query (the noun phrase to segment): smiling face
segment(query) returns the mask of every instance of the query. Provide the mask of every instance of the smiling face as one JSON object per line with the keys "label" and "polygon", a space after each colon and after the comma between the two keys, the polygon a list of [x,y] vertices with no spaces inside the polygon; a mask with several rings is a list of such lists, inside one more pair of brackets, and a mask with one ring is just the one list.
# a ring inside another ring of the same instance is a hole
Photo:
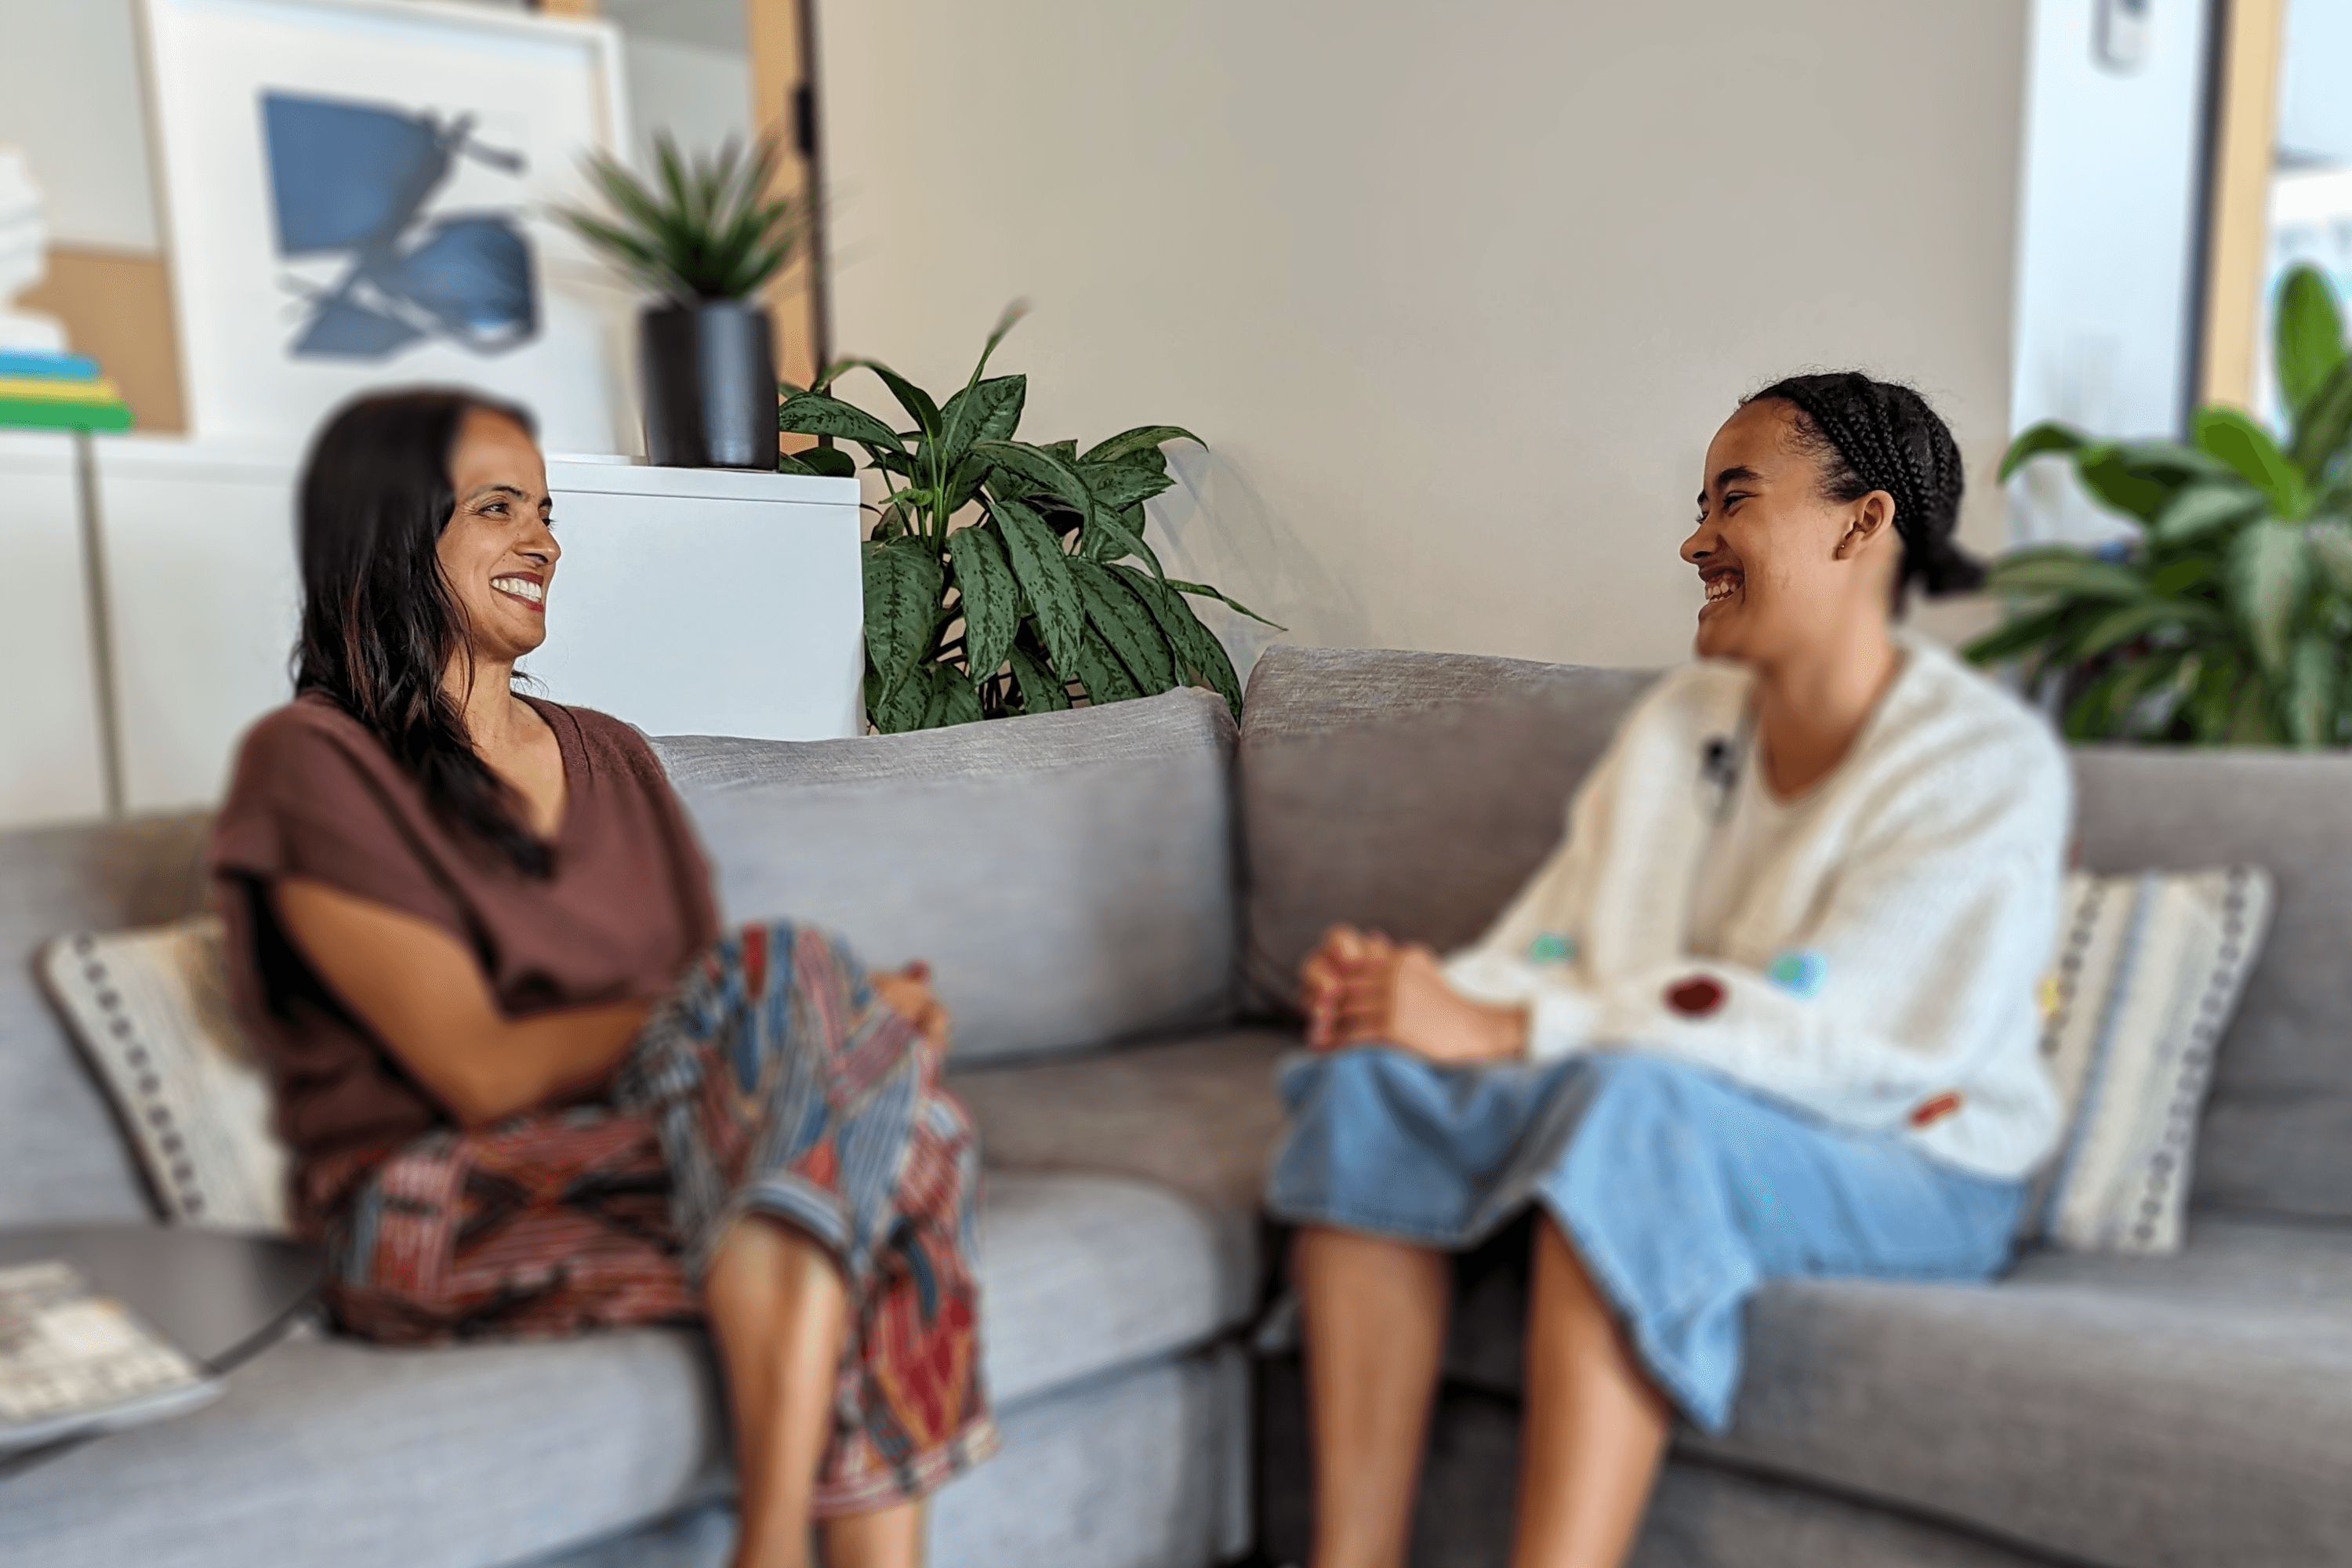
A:
{"label": "smiling face", "polygon": [[467,414],[449,457],[449,472],[456,500],[452,516],[438,538],[437,555],[453,598],[462,614],[467,647],[476,662],[508,663],[537,648],[546,637],[545,604],[561,551],[550,529],[551,504],[542,458],[529,433],[508,416],[478,409]]}
{"label": "smiling face", "polygon": [[1706,596],[1698,616],[1695,650],[1699,657],[1771,666],[1850,630],[1857,616],[1885,620],[1902,548],[1892,526],[1894,501],[1883,489],[1841,503],[1823,493],[1820,458],[1791,438],[1795,409],[1783,400],[1767,398],[1747,405],[1718,430],[1706,454],[1696,528],[1681,547],[1682,558],[1698,569]]}

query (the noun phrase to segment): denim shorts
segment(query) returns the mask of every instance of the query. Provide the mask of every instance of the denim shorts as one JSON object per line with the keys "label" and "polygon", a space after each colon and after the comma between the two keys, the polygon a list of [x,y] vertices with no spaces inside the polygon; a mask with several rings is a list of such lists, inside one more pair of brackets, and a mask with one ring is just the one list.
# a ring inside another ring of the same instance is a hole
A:
{"label": "denim shorts", "polygon": [[1977,1176],[1935,1162],[1899,1133],[1863,1134],[1833,1128],[1690,1065],[1631,1050],[1540,1062],[1446,1068],[1391,1047],[1361,1047],[1286,1058],[1279,1082],[1291,1123],[1269,1176],[1269,1208],[1285,1222],[1336,1227],[1455,1252],[1475,1247],[1534,1204],[1558,1225],[1619,1317],[1654,1381],[1696,1425],[1717,1434],[1727,1427],[1741,1372],[1743,1306],[1765,1279],[1786,1275],[1955,1281],[1989,1279],[2006,1265],[2025,1184]]}

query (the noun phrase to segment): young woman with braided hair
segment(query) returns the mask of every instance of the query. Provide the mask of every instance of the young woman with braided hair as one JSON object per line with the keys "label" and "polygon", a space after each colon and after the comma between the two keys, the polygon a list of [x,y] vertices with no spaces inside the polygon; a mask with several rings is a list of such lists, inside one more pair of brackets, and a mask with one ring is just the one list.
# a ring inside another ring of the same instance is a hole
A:
{"label": "young woman with braided hair", "polygon": [[1731,1423],[1747,1299],[1776,1275],[1983,1279],[2005,1266],[2026,1175],[2055,1137],[2059,1105],[2038,1061],[2036,987],[2054,931],[2071,799],[2063,752],[2037,717],[1938,649],[1894,627],[1911,584],[1936,594],[1976,586],[1982,572],[1951,542],[1963,484],[1959,454],[1941,419],[1911,389],[1852,374],[1791,377],[1748,398],[1707,450],[1696,526],[1680,551],[1705,584],[1693,665],[1665,675],[1636,706],[1571,803],[1564,843],[1478,943],[1452,956],[1338,926],[1302,973],[1309,1047],[1282,1076],[1292,1124],[1269,1181],[1272,1209],[1301,1227],[1296,1257],[1315,1437],[1317,1568],[1402,1565],[1452,1288],[1451,1261],[1535,1211],[1516,1568],[1608,1568],[1629,1552],[1675,1414],[1714,1433]]}

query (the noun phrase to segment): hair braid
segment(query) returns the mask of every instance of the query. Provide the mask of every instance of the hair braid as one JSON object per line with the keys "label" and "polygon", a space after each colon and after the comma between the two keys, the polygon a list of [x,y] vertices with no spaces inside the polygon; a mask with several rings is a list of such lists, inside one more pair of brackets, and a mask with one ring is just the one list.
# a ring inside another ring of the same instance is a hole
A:
{"label": "hair braid", "polygon": [[1895,528],[1904,546],[1904,558],[1895,586],[1895,607],[1901,609],[1909,583],[1916,577],[1930,595],[1968,591],[1981,584],[1985,569],[1953,543],[1965,482],[1960,455],[1948,426],[1915,389],[1850,372],[1789,377],[1743,399],[1743,405],[1765,397],[1786,402],[1795,410],[1794,437],[1821,462],[1822,490],[1834,500],[1846,503],[1882,489],[1895,500]]}

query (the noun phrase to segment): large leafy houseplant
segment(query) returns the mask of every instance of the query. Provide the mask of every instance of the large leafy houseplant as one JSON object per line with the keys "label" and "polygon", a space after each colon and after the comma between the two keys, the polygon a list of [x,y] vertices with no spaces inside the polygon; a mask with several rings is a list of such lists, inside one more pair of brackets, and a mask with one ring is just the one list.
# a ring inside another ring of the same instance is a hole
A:
{"label": "large leafy houseplant", "polygon": [[[867,712],[878,731],[895,732],[1071,707],[1073,685],[1093,705],[1121,700],[1197,682],[1216,689],[1238,716],[1242,691],[1227,654],[1193,612],[1186,595],[1213,598],[1261,620],[1212,586],[1169,578],[1147,540],[1144,501],[1171,486],[1163,444],[1200,438],[1176,426],[1139,426],[1079,451],[1074,440],[1038,445],[1015,439],[1028,389],[1025,375],[986,376],[987,363],[1019,313],[1000,321],[964,385],[942,404],[879,362],[848,359],[830,368],[812,389],[787,387],[777,416],[780,429],[855,445],[881,477],[887,496],[863,550]],[[893,395],[909,427],[898,428],[832,392],[840,376],[858,368],[872,373]],[[856,463],[844,449],[823,447],[781,459],[785,471],[853,473]]]}
{"label": "large leafy houseplant", "polygon": [[2352,374],[2338,300],[2323,274],[2299,267],[2285,279],[2276,316],[2275,365],[2292,435],[2284,444],[2239,410],[2208,405],[2194,416],[2191,442],[2099,441],[2053,422],[2023,432],[2004,458],[2003,479],[2034,458],[2063,453],[2089,495],[2137,526],[2134,536],[2095,551],[2056,544],[2016,552],[1995,565],[1988,586],[2011,600],[2008,623],[1966,650],[1979,664],[2019,660],[2032,689],[2057,700],[2069,737],[2206,744],[2333,746],[2352,736],[2352,684],[2345,669],[2346,636],[2352,628]]}

